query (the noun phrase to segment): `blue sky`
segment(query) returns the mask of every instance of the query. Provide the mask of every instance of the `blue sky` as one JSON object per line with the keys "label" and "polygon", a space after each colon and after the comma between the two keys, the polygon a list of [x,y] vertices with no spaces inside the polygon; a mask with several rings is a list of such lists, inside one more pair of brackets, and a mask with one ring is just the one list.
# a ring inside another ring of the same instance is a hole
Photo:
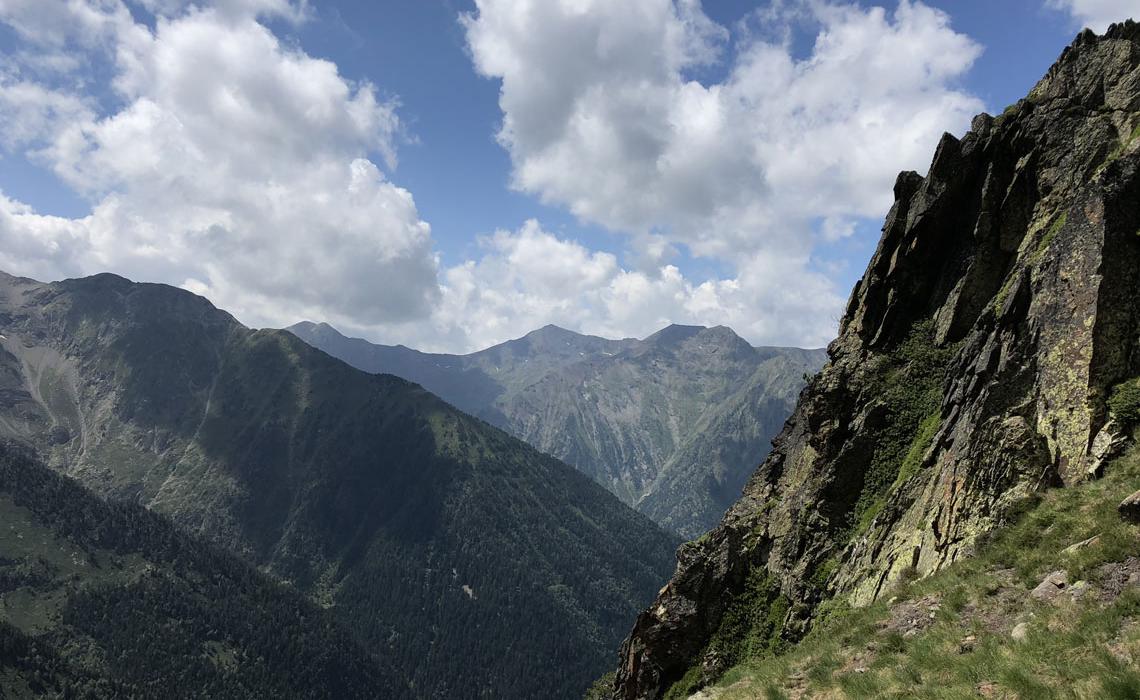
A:
{"label": "blue sky", "polygon": [[[458,14],[474,11],[474,3],[455,0],[391,0],[379,3],[357,1],[314,6],[316,18],[292,34],[308,52],[334,61],[348,77],[371,80],[400,97],[409,132],[418,141],[402,149],[395,179],[415,193],[418,207],[432,226],[445,264],[457,264],[469,256],[474,235],[516,225],[529,218],[540,219],[544,225],[596,247],[621,248],[603,228],[578,221],[562,208],[545,206],[536,197],[513,191],[510,186],[510,157],[492,138],[501,120],[496,82],[474,74]],[[1004,0],[998,3],[979,0],[928,2],[950,14],[955,28],[978,40],[986,49],[962,82],[993,112],[1023,97],[1073,38],[1078,24],[1069,13],[1045,7],[1040,0]],[[877,240],[879,220],[862,225],[858,236],[831,257],[845,264],[844,287],[849,287],[860,276]],[[717,0],[701,3],[706,13],[717,22],[730,27],[761,4],[753,0]],[[699,274],[703,264],[686,255],[680,266]]]}
{"label": "blue sky", "polygon": [[636,0],[624,11],[596,2],[495,0],[334,0],[304,4],[282,0],[86,0],[76,3],[0,0],[0,194],[0,267],[14,273],[51,279],[109,269],[140,280],[168,282],[205,294],[251,325],[282,325],[308,317],[372,339],[448,351],[472,350],[551,322],[609,336],[643,335],[669,322],[728,324],[754,343],[821,345],[831,336],[845,296],[874,248],[894,173],[904,167],[924,171],[941,130],[962,132],[978,108],[995,113],[1024,95],[1085,22],[1096,26],[1129,10],[1132,0],[1037,0],[896,2],[697,0]]}

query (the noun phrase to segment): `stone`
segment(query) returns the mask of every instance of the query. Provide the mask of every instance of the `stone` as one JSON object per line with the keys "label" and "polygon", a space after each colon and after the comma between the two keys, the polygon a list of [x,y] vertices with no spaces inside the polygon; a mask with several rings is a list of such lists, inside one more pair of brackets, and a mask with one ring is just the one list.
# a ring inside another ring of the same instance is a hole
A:
{"label": "stone", "polygon": [[1099,478],[1103,473],[1105,464],[1121,454],[1130,441],[1126,433],[1113,421],[1109,421],[1098,433],[1093,441],[1090,452],[1091,459],[1088,471],[1088,475],[1093,478]]}
{"label": "stone", "polygon": [[1067,591],[1068,596],[1074,601],[1079,601],[1089,594],[1092,589],[1091,585],[1086,581],[1082,580],[1076,582],[1069,587]]}
{"label": "stone", "polygon": [[1052,602],[1068,587],[1068,574],[1064,571],[1055,571],[1046,576],[1033,590],[1030,594],[1031,598],[1045,602]]}
{"label": "stone", "polygon": [[1062,550],[1062,554],[1073,554],[1087,548],[1099,544],[1100,538],[1099,534],[1071,545]]}
{"label": "stone", "polygon": [[1121,518],[1128,522],[1140,524],[1140,491],[1136,491],[1121,502],[1118,507],[1118,512]]}
{"label": "stone", "polygon": [[1014,627],[1011,631],[1010,635],[1013,640],[1017,642],[1024,642],[1028,638],[1029,626],[1027,622],[1021,622],[1014,626]]}

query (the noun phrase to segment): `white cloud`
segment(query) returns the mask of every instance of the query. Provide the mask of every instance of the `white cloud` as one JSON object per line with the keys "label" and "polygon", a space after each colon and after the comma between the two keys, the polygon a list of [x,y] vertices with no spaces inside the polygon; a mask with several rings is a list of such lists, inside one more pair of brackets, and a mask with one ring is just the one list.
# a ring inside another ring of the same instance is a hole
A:
{"label": "white cloud", "polygon": [[58,46],[74,41],[90,46],[106,40],[133,25],[129,9],[118,0],[0,0],[0,18],[24,38],[40,44]]}
{"label": "white cloud", "polygon": [[1047,5],[1051,8],[1067,12],[1083,27],[1088,27],[1099,33],[1103,33],[1110,24],[1131,18],[1140,20],[1140,4],[1135,0],[1048,0]]}
{"label": "white cloud", "polygon": [[607,337],[645,336],[670,323],[730,326],[748,338],[763,338],[771,342],[820,346],[830,340],[830,329],[820,330],[813,321],[841,303],[824,277],[809,273],[795,287],[778,286],[772,268],[787,265],[802,268],[806,262],[792,257],[764,256],[745,266],[749,272],[736,279],[695,283],[685,278],[675,266],[663,265],[646,271],[623,268],[613,254],[589,250],[578,242],[554,236],[532,219],[515,232],[499,231],[480,240],[481,255],[444,271],[442,301],[428,322],[378,328],[346,322],[341,328],[349,332],[437,351],[475,350],[519,336],[548,323]]}
{"label": "white cloud", "polygon": [[[812,277],[808,263],[815,246],[849,235],[853,218],[883,216],[890,204],[892,182],[901,168],[924,170],[943,130],[962,131],[983,104],[955,86],[980,53],[979,45],[951,29],[948,15],[919,3],[902,0],[894,12],[823,1],[779,3],[760,10],[734,44],[702,14],[696,1],[638,0],[616,3],[605,0],[476,0],[477,12],[463,18],[473,59],[480,74],[500,80],[503,121],[499,139],[512,158],[514,187],[571,210],[582,219],[635,235],[635,244],[649,236],[736,264],[740,283],[765,275],[768,289],[801,288]],[[733,47],[735,54],[719,82],[698,82],[689,76]],[[806,19],[818,34],[808,56],[794,56],[790,39]],[[760,306],[750,326],[772,327],[799,319],[776,307],[766,319]],[[836,307],[814,317],[809,337],[832,331]]]}
{"label": "white cloud", "polygon": [[[46,216],[0,193],[0,268],[44,279],[110,270],[140,279],[173,283],[204,294],[249,324],[281,325],[305,318],[325,320],[375,339],[449,351],[476,349],[551,322],[609,336],[645,335],[670,322],[729,325],[754,342],[822,345],[832,335],[844,293],[818,271],[817,248],[850,237],[861,217],[882,217],[899,168],[924,168],[942,129],[959,129],[981,104],[953,86],[980,49],[950,29],[946,15],[905,0],[894,13],[811,0],[775,3],[732,33],[707,19],[696,0],[477,0],[478,14],[465,19],[472,55],[482,74],[502,78],[503,144],[512,156],[514,186],[627,235],[631,264],[544,231],[536,222],[483,237],[476,258],[443,270],[410,193],[387,180],[377,163],[394,168],[401,129],[395,102],[341,76],[335,65],[283,44],[262,22],[267,18],[303,22],[309,10],[305,1],[249,0],[134,0],[134,6],[155,13],[153,29],[134,20],[123,0],[0,0],[0,19],[14,28],[24,44],[0,62],[0,145],[42,164],[91,202],[90,215],[73,219]],[[680,246],[722,260],[731,273],[707,280],[687,278],[671,262]],[[790,38],[806,26],[818,35],[808,56],[792,55]],[[719,75],[722,80],[695,82],[691,75]]]}
{"label": "white cloud", "polygon": [[[421,221],[410,193],[386,180],[373,157],[394,166],[400,125],[392,102],[381,99],[373,86],[345,81],[333,64],[284,46],[255,16],[269,12],[301,11],[304,6],[272,1],[225,2],[223,9],[193,9],[157,19],[154,32],[128,18],[120,2],[67,2],[60,10],[108,32],[90,51],[108,51],[114,66],[113,89],[122,107],[101,115],[85,99],[62,90],[8,77],[0,81],[0,116],[5,117],[4,144],[10,148],[22,147],[93,203],[91,215],[73,220],[39,215],[21,203],[0,196],[1,263],[13,271],[49,278],[111,270],[136,278],[179,284],[205,294],[251,324],[279,324],[303,316],[377,324],[427,316],[439,298],[437,267],[428,225]],[[48,46],[72,40],[56,35],[55,15],[35,12],[37,5],[0,0],[0,17],[38,45]]]}

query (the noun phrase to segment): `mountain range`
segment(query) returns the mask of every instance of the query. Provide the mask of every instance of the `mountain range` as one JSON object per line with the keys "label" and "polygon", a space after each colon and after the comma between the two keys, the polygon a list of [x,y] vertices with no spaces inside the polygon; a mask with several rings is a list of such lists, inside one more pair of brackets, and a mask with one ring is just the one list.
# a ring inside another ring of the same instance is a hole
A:
{"label": "mountain range", "polygon": [[428,354],[404,347],[378,345],[343,335],[329,325],[304,322],[287,329],[305,341],[364,371],[393,374],[417,383],[470,414],[486,420],[547,453],[573,465],[663,527],[693,539],[712,527],[736,498],[787,418],[807,375],[817,372],[827,356],[823,350],[751,346],[727,327],[670,326],[644,339],[611,340],[577,333],[550,325],[519,338],[467,355]]}
{"label": "mountain range", "polygon": [[[942,136],[927,173],[901,172],[877,249],[852,293],[822,370],[793,369],[823,356],[806,351],[753,348],[725,328],[670,327],[644,340],[605,340],[550,327],[471,356],[432,355],[351,340],[322,325],[253,331],[189,291],[105,275],[48,283],[0,274],[0,695],[18,697],[242,697],[577,698],[619,700],[850,697],[1140,698],[1140,162],[1140,24],[1129,21],[1079,35],[1026,97],[997,116],[979,114],[964,137]],[[764,458],[715,527],[673,551],[678,539],[609,491],[678,531],[696,532],[723,497],[736,451]],[[771,446],[753,444],[772,387],[798,399]]]}
{"label": "mountain range", "polygon": [[168,518],[182,531],[241,557],[326,610],[351,637],[399,673],[416,697],[573,697],[610,662],[628,618],[646,603],[672,568],[676,540],[575,470],[395,376],[366,374],[312,348],[288,332],[249,330],[199,296],[164,285],[139,284],[105,274],[50,284],[0,274],[0,436],[34,449],[49,466],[105,498],[144,506]]}

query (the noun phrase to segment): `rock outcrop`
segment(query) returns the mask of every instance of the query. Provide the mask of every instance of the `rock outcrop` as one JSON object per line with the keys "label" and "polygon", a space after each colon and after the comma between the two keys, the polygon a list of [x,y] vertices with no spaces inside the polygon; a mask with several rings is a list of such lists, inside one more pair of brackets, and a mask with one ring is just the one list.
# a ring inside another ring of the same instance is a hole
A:
{"label": "rock outcrop", "polygon": [[809,384],[770,454],[716,530],[679,550],[677,571],[651,608],[641,615],[622,650],[614,698],[658,698],[682,678],[693,688],[716,677],[747,649],[797,640],[808,630],[820,602],[860,605],[881,597],[895,581],[928,575],[970,553],[978,539],[1010,518],[1041,489],[1093,478],[1122,440],[1105,403],[1113,386],[1140,373],[1137,339],[1140,278],[1140,25],[1130,22],[1112,26],[1104,36],[1082,32],[1029,95],[998,117],[979,115],[963,138],[943,136],[927,175],[901,173],[879,246],[852,295],[826,368]]}

